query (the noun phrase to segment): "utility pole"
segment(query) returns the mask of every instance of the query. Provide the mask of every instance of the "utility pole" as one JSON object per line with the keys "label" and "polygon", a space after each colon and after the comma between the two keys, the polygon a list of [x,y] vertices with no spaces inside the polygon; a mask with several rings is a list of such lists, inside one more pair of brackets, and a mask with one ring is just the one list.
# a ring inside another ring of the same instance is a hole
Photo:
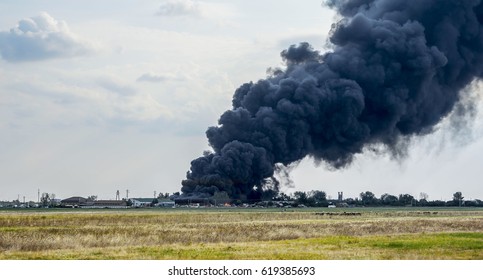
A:
{"label": "utility pole", "polygon": [[126,193],[126,200],[130,199],[129,198],[129,191],[127,188]]}

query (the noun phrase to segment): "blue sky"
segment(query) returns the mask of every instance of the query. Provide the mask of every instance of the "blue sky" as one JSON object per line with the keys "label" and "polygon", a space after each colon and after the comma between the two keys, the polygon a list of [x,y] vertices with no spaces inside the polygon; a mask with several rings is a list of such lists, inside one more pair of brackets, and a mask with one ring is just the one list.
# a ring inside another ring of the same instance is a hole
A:
{"label": "blue sky", "polygon": [[[1,1],[0,6],[0,154],[0,200],[10,200],[25,196],[27,200],[37,200],[37,191],[53,193],[58,197],[97,195],[105,199],[114,198],[116,190],[130,190],[130,196],[152,196],[154,192],[177,192],[191,161],[209,148],[204,134],[207,127],[215,125],[220,114],[230,108],[233,91],[242,83],[264,78],[268,67],[282,67],[280,52],[292,44],[307,41],[317,49],[324,50],[331,24],[336,20],[335,15],[318,0],[252,1],[175,0],[169,1]],[[478,113],[465,129],[454,132],[446,122],[433,134],[413,142],[406,160],[392,160],[386,155],[363,154],[350,167],[339,171],[328,170],[323,163],[316,167],[310,157],[291,169],[296,188],[284,191],[321,189],[334,198],[339,190],[352,197],[366,190],[374,191],[375,195],[409,193],[418,198],[420,192],[426,192],[430,199],[450,199],[455,191],[462,191],[466,198],[483,198],[481,183],[481,170],[483,155],[483,117]],[[481,94],[475,83],[469,91]]]}

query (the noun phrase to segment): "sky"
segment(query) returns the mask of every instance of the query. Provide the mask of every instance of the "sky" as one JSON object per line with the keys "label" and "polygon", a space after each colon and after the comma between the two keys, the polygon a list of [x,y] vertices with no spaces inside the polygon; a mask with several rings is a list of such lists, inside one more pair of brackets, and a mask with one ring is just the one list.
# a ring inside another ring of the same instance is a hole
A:
{"label": "sky", "polygon": [[[293,44],[308,42],[316,49],[325,52],[331,24],[337,20],[336,15],[318,0],[282,0],[245,1],[145,0],[62,1],[6,0],[0,2],[0,152],[0,200],[23,199],[37,201],[37,191],[51,193],[60,198],[95,195],[102,199],[115,199],[117,189],[124,198],[128,189],[130,197],[151,197],[156,193],[178,192],[192,161],[209,148],[205,133],[207,127],[216,125],[220,115],[230,108],[233,93],[240,84],[265,78],[268,67],[284,67],[279,53]],[[477,113],[459,130],[454,129],[446,119],[433,134],[413,140],[406,157],[397,159],[368,152],[358,156],[352,165],[342,170],[332,170],[307,158],[290,168],[295,187],[282,187],[283,192],[322,190],[334,199],[341,190],[345,197],[356,197],[362,192],[371,191],[377,195],[407,193],[419,198],[421,192],[427,193],[430,200],[450,200],[454,192],[461,191],[466,199],[483,199],[483,183],[481,169],[483,162],[483,115]],[[476,82],[466,91],[481,96],[480,85]]]}

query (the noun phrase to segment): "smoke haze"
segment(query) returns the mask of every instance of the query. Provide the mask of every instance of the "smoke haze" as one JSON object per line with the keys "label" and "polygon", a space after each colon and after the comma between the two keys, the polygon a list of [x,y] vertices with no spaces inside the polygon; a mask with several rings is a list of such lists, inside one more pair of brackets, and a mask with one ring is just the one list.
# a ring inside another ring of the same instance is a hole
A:
{"label": "smoke haze", "polygon": [[210,197],[216,192],[225,191],[232,198],[259,198],[267,191],[278,192],[278,184],[274,177],[276,166],[287,166],[308,156],[333,168],[347,167],[355,157],[369,147],[397,155],[404,154],[405,144],[412,137],[430,134],[436,125],[456,108],[458,112],[452,115],[464,117],[471,106],[459,106],[464,88],[483,74],[483,4],[478,0],[332,0],[324,3],[339,13],[340,20],[333,25],[330,35],[331,51],[323,54],[315,50],[307,43],[292,46],[280,54],[287,68],[276,70],[266,79],[241,85],[233,96],[232,108],[221,116],[217,126],[210,127],[206,133],[213,152],[207,152],[201,157],[192,161],[181,191],[187,196]]}

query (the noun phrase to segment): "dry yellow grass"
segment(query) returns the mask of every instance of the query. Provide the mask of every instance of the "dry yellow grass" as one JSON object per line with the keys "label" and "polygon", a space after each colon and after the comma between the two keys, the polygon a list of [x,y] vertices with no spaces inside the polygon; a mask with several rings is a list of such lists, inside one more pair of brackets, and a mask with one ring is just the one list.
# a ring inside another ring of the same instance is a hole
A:
{"label": "dry yellow grass", "polygon": [[[423,215],[419,212],[402,211],[398,212],[364,212],[362,216],[320,216],[310,212],[166,212],[159,211],[147,212],[126,211],[118,212],[104,212],[29,213],[9,212],[0,213],[0,258],[5,259],[31,258],[50,259],[134,259],[200,259],[224,258],[251,259],[264,258],[333,259],[398,258],[383,252],[399,252],[400,258],[446,258],[441,253],[439,257],[424,254],[425,250],[410,250],[403,255],[398,245],[381,247],[374,240],[384,241],[396,236],[408,241],[412,237],[433,239],[441,233],[472,233],[483,234],[483,212],[446,212],[435,215]],[[481,253],[475,255],[470,247],[466,253],[459,253],[462,258],[482,258]],[[472,241],[480,239],[481,235],[471,236]],[[450,258],[459,258],[458,255],[450,254]],[[435,251],[439,247],[431,243]],[[363,247],[370,250],[360,250]]]}

